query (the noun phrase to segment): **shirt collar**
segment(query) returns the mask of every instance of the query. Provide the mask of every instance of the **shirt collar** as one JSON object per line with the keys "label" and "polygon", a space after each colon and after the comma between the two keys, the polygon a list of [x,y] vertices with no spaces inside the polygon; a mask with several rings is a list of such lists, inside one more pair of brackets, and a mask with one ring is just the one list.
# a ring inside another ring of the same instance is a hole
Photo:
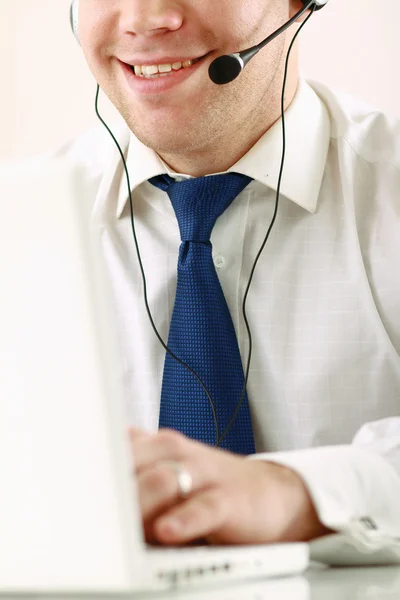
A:
{"label": "shirt collar", "polygon": [[[318,198],[324,172],[331,135],[331,124],[326,106],[304,78],[300,75],[297,92],[291,104],[285,112],[285,126],[286,142],[285,161],[281,181],[280,193],[312,214],[316,211]],[[246,175],[277,191],[282,155],[282,119],[280,118],[240,160],[226,172],[238,172]],[[143,144],[130,132],[126,132],[124,142],[126,159],[131,191],[152,177],[165,173],[175,178],[190,178],[187,174],[173,172],[162,160],[157,153]],[[121,217],[128,200],[127,184],[123,168],[117,168],[120,178],[118,190],[117,218]]]}

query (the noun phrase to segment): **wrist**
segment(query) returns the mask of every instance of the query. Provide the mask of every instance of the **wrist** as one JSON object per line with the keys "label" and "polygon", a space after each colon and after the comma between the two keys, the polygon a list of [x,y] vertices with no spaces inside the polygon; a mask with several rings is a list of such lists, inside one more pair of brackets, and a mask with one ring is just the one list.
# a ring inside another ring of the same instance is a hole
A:
{"label": "wrist", "polygon": [[279,487],[282,491],[281,501],[283,501],[284,517],[283,525],[281,535],[281,541],[308,541],[326,535],[333,533],[333,531],[325,527],[320,521],[310,493],[305,483],[298,473],[292,469],[281,464],[273,463],[279,482]]}

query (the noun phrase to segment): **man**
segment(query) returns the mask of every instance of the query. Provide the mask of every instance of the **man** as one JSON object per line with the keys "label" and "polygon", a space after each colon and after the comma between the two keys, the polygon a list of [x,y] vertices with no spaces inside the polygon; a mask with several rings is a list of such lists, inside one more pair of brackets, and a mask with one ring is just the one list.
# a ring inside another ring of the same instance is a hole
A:
{"label": "man", "polygon": [[[213,543],[251,543],[315,539],[333,532],[346,532],[362,548],[373,528],[375,536],[400,537],[400,320],[400,280],[398,262],[400,255],[400,123],[362,103],[300,76],[296,44],[291,53],[285,95],[286,155],[277,220],[257,266],[248,300],[248,318],[254,341],[247,391],[256,451],[250,458],[190,438],[159,422],[165,352],[153,332],[144,306],[142,280],[133,240],[125,175],[119,155],[105,129],[97,129],[55,152],[81,165],[85,183],[93,188],[93,219],[103,227],[103,250],[112,288],[121,348],[121,377],[124,383],[146,535],[149,540],[167,544],[183,544],[205,539]],[[257,44],[303,8],[301,0],[120,0],[83,0],[79,8],[79,39],[91,72],[125,121],[113,129],[127,160],[137,235],[146,278],[150,309],[162,340],[168,339],[177,288],[176,270],[181,237],[170,186],[215,174],[238,173],[249,178],[247,184],[217,220],[211,234],[214,264],[232,318],[244,366],[247,362],[249,346],[241,305],[254,262],[273,215],[282,148],[281,96],[286,55],[295,31],[292,27],[262,50],[230,85],[216,86],[207,75],[213,59]],[[183,391],[179,414],[191,409],[193,377]],[[208,425],[199,414],[200,427],[215,427],[210,409]]]}

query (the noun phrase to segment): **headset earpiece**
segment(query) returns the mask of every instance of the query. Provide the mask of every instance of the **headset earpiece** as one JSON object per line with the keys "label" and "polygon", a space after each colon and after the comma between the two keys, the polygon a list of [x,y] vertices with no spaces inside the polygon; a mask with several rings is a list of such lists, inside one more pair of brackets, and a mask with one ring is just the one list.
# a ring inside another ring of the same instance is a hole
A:
{"label": "headset earpiece", "polygon": [[70,22],[73,33],[75,37],[80,45],[78,26],[79,0],[72,0],[71,6],[70,9]]}
{"label": "headset earpiece", "polygon": [[[315,11],[322,9],[328,2],[330,0],[314,0],[312,4],[309,7],[309,9],[312,9],[315,4]],[[310,5],[310,0],[302,0],[303,3],[306,7],[309,3]]]}

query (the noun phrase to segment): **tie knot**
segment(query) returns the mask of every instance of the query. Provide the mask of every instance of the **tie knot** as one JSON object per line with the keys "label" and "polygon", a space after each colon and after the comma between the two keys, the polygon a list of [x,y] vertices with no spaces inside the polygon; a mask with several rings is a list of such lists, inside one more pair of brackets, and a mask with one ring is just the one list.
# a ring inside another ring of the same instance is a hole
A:
{"label": "tie knot", "polygon": [[167,192],[175,212],[179,225],[182,241],[208,242],[217,219],[252,180],[249,176],[237,173],[228,173],[226,174],[195,178],[177,182],[167,175],[162,175],[148,179],[151,184]]}

